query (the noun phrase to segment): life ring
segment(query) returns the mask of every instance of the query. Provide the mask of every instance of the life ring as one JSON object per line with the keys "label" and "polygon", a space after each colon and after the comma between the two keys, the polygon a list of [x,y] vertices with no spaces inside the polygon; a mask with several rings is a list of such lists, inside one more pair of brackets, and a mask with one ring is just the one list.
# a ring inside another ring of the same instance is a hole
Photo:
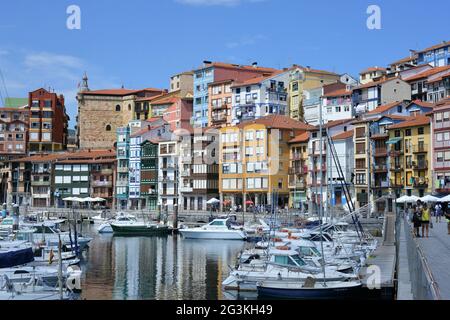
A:
{"label": "life ring", "polygon": [[279,246],[277,247],[276,248],[276,249],[281,250],[287,250],[291,249],[287,246]]}
{"label": "life ring", "polygon": [[273,238],[273,241],[276,242],[282,242],[282,239],[280,238]]}

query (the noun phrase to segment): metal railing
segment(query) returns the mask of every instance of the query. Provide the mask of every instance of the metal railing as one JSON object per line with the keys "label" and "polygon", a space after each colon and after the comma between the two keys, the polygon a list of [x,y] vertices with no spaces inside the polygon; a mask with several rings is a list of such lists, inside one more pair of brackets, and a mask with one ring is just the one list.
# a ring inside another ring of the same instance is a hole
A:
{"label": "metal railing", "polygon": [[406,242],[409,265],[411,284],[414,299],[425,300],[441,300],[440,290],[438,284],[435,280],[428,262],[419,244],[414,239],[413,229],[405,217],[403,221]]}

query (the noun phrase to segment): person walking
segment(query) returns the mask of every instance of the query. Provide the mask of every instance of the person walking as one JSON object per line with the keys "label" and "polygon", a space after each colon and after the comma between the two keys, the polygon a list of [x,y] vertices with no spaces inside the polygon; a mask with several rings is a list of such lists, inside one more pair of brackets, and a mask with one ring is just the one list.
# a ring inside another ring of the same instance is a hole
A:
{"label": "person walking", "polygon": [[441,218],[443,213],[442,207],[440,203],[437,203],[435,207],[435,213],[436,219],[436,223],[440,223],[441,222]]}
{"label": "person walking", "polygon": [[415,205],[414,204],[412,222],[413,222],[414,232],[415,237],[421,238],[420,237],[421,217],[421,216],[419,208]]}
{"label": "person walking", "polygon": [[450,212],[448,208],[445,213],[445,217],[447,221],[448,231],[448,235],[450,235]]}
{"label": "person walking", "polygon": [[422,229],[422,237],[425,237],[425,230],[427,239],[429,236],[430,216],[430,210],[426,204],[423,205],[422,216],[422,223],[421,221]]}

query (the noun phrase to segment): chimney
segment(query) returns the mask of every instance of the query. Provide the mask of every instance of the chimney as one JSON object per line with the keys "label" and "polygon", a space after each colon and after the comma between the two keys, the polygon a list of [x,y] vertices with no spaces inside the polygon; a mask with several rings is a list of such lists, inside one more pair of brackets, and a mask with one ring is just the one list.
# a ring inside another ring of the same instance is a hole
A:
{"label": "chimney", "polygon": [[258,67],[258,63],[257,62],[253,62],[252,65],[255,69],[256,68]]}

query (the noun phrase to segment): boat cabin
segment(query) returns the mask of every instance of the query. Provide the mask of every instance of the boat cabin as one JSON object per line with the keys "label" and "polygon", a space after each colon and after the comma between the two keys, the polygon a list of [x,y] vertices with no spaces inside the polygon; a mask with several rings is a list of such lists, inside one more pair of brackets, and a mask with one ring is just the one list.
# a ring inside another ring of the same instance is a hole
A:
{"label": "boat cabin", "polygon": [[302,259],[296,251],[292,250],[282,250],[274,249],[270,251],[270,256],[271,254],[270,261],[271,263],[276,265],[292,267],[303,267],[308,265],[312,265],[311,263]]}

